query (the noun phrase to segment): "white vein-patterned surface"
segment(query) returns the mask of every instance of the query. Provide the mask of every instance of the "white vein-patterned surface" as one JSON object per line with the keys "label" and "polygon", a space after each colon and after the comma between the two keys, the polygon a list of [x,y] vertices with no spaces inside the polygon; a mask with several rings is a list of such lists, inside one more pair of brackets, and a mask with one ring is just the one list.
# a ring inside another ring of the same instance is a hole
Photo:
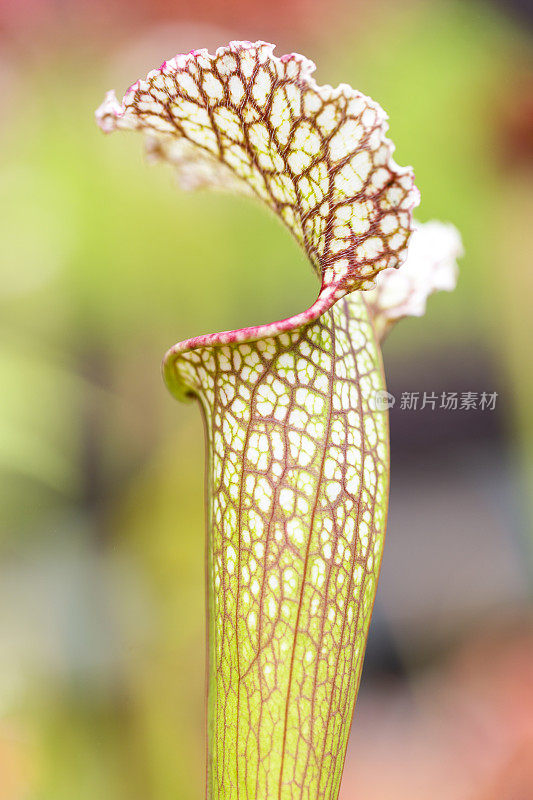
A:
{"label": "white vein-patterned surface", "polygon": [[358,288],[368,288],[378,271],[399,265],[410,233],[412,208],[419,202],[411,168],[399,168],[392,158],[393,144],[386,137],[386,116],[378,104],[347,85],[319,87],[312,77],[314,63],[299,55],[273,56],[273,46],[265,43],[232,42],[211,56],[204,49],[175,57],[129,88],[121,105],[111,92],[96,114],[102,130],[137,129],[147,133],[149,150],[176,165],[185,186],[211,185],[239,188],[258,196],[279,215],[305,249],[328,294],[329,305],[344,294]]}
{"label": "white vein-patterned surface", "polygon": [[379,353],[361,295],[356,293],[340,301],[317,321],[287,333],[250,343],[186,350],[167,363],[167,381],[181,397],[186,390],[200,397],[205,414],[210,453],[209,478],[209,595],[210,599],[208,796],[217,800],[332,799],[337,796],[376,587],[385,530],[388,484],[388,437],[386,412],[375,411],[370,398],[384,386]]}
{"label": "white vein-patterned surface", "polygon": [[377,276],[375,288],[365,293],[365,300],[371,312],[376,332],[379,338],[383,338],[396,321],[407,316],[422,316],[425,312],[428,297],[437,291],[452,291],[456,285],[458,272],[457,261],[464,253],[460,235],[455,226],[435,221],[425,223],[416,223],[409,243],[407,256],[405,262],[400,270],[387,269]]}

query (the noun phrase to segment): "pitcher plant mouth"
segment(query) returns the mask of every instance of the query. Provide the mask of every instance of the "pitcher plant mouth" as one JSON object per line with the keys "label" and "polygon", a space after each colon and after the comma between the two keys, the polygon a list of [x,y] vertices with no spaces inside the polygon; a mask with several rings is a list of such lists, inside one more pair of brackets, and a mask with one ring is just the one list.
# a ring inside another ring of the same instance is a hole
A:
{"label": "pitcher plant mouth", "polygon": [[413,224],[412,212],[419,200],[412,170],[395,164],[384,112],[377,103],[347,85],[318,86],[313,78],[314,63],[297,54],[275,57],[273,44],[233,42],[211,54],[199,49],[165,62],[127,90],[121,105],[110,92],[95,115],[102,130],[142,130],[150,155],[172,163],[184,188],[212,187],[243,192],[261,199],[284,223],[305,251],[322,287],[315,302],[306,310],[279,321],[191,338],[169,348],[162,367],[168,388],[181,400],[197,397],[203,409],[208,447],[207,480],[208,697],[207,796],[213,800],[246,800],[253,798],[335,800],[338,794],[350,724],[358,688],[385,536],[389,475],[387,413],[372,401],[385,388],[379,342],[400,317],[423,313],[427,296],[437,289],[453,289],[461,243],[454,226]]}

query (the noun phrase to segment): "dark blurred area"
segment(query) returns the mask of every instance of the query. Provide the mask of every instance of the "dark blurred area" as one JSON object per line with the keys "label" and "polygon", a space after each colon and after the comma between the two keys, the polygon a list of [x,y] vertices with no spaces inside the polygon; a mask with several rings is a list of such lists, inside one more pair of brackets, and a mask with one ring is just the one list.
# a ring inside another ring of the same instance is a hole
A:
{"label": "dark blurred area", "polygon": [[[457,290],[430,298],[426,317],[402,322],[383,348],[389,390],[397,400],[391,413],[392,464],[390,518],[380,586],[343,786],[345,800],[525,800],[533,796],[532,573],[533,386],[531,305],[533,300],[533,9],[531,3],[428,0],[245,2],[241,0],[74,2],[0,0],[0,528],[0,800],[192,800],[203,794],[204,594],[203,430],[197,407],[175,404],[163,385],[158,364],[167,347],[186,336],[280,318],[305,307],[315,295],[314,279],[297,245],[265,209],[243,198],[180,192],[169,169],[146,164],[139,136],[102,137],[92,113],[112,86],[120,96],[129,84],[175,53],[256,37],[277,42],[277,53],[299,51],[316,61],[318,83],[348,82],[378,100],[388,112],[398,163],[414,165],[422,197],[418,219],[452,221],[461,232],[465,248]],[[475,406],[441,409],[440,396],[476,394]],[[402,407],[402,397],[418,393],[418,408]],[[493,408],[480,407],[481,394],[497,394]],[[424,393],[440,399],[421,409]]]}

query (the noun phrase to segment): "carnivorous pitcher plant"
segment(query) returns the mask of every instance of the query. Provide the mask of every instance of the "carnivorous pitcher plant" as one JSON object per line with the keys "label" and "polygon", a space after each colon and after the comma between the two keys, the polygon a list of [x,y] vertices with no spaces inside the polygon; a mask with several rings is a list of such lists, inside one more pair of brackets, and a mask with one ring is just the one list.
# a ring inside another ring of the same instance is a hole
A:
{"label": "carnivorous pitcher plant", "polygon": [[412,171],[394,163],[384,111],[374,102],[349,86],[319,86],[313,79],[314,64],[298,54],[276,57],[268,43],[233,42],[211,55],[201,49],[169,60],[128,89],[121,105],[110,92],[96,115],[102,130],[130,129],[144,132],[149,153],[174,165],[185,188],[211,186],[241,191],[260,198],[284,223],[304,249],[319,280],[318,298],[309,308],[281,321],[201,336],[173,345],[164,358],[164,378],[177,399],[198,398],[203,412],[208,443],[207,487],[208,519],[208,699],[207,796],[213,800],[333,800],[337,797],[376,589],[385,532],[389,478],[388,423],[379,340],[398,317],[423,313],[427,294],[438,288],[453,288],[460,242],[454,227],[432,223],[414,228],[411,212],[419,201]]}

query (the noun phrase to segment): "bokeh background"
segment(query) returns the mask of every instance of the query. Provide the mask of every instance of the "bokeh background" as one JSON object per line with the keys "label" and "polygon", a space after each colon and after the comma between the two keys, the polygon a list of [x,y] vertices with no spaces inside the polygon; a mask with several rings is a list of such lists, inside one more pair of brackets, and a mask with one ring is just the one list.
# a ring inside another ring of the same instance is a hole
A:
{"label": "bokeh background", "polygon": [[281,52],[301,51],[317,62],[319,83],[348,82],[378,100],[389,113],[399,164],[414,164],[422,197],[418,218],[451,220],[462,232],[465,249],[457,291],[430,299],[426,318],[402,322],[385,346],[389,390],[399,398],[403,392],[498,392],[494,411],[391,411],[392,475],[390,521],[379,593],[343,783],[342,800],[527,800],[533,796],[533,638],[531,626],[533,429],[532,317],[533,287],[533,5],[527,0],[488,2],[429,0],[328,1],[176,0],[0,0],[0,800],[196,800],[203,795],[204,680],[203,573],[203,432],[198,408],[174,403],[160,378],[159,361],[170,344],[194,334],[266,321],[298,311],[315,296],[314,277],[285,229],[261,207],[243,198],[180,192],[169,169],[145,163],[139,136],[122,134],[106,139],[94,125],[93,111],[111,86],[121,95],[129,84],[175,53],[239,38],[273,40]]}

